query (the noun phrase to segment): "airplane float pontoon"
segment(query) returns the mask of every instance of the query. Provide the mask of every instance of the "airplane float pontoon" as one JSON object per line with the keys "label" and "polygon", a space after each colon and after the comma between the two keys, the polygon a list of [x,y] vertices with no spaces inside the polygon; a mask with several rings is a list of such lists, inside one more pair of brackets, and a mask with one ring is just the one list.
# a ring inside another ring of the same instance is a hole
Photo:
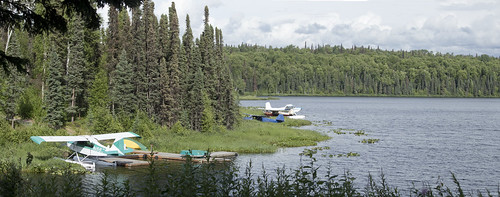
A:
{"label": "airplane float pontoon", "polygon": [[248,116],[243,118],[246,120],[256,120],[264,122],[279,123],[284,122],[285,120],[283,115],[281,114],[276,117],[276,119],[267,118],[267,116],[261,116],[257,115],[245,114]]}
{"label": "airplane float pontoon", "polygon": [[297,115],[297,112],[301,111],[301,108],[294,107],[292,104],[288,104],[284,107],[276,108],[271,107],[271,106],[270,102],[266,102],[265,105],[264,114],[267,116],[277,116],[281,114],[285,116],[289,116],[289,118],[296,119],[303,119],[306,117],[302,115]]}
{"label": "airplane float pontoon", "polygon": [[[119,133],[115,133],[95,135],[66,136],[32,136],[31,140],[39,144],[43,142],[66,142],[66,146],[75,152],[64,161],[79,164],[89,170],[95,170],[95,161],[88,161],[86,160],[89,156],[94,157],[119,156],[132,152],[135,149],[139,149],[146,150],[146,147],[140,143],[130,138],[137,137],[141,137],[133,132],[123,132]],[[114,140],[111,146],[106,146],[100,143],[103,140]],[[86,155],[82,158],[80,158],[79,154]],[[73,160],[69,159],[73,157]]]}

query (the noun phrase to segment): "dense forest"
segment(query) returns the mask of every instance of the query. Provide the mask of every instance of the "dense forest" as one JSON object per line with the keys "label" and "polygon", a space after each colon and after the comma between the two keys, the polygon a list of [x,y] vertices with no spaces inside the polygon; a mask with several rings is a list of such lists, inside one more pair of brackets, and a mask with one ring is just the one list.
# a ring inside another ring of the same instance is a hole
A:
{"label": "dense forest", "polygon": [[[2,59],[0,86],[0,105],[4,116],[13,126],[16,119],[31,119],[37,122],[45,122],[56,130],[68,123],[85,117],[91,131],[99,133],[114,132],[133,129],[140,117],[145,117],[168,128],[175,126],[200,131],[210,131],[216,128],[233,128],[239,114],[235,94],[280,95],[330,95],[485,97],[500,97],[500,59],[485,55],[471,56],[435,53],[425,50],[403,51],[390,51],[367,47],[350,47],[322,45],[299,48],[291,45],[283,48],[277,48],[243,44],[236,46],[224,45],[222,31],[209,23],[209,9],[205,7],[204,30],[198,38],[191,31],[189,14],[185,18],[186,28],[180,36],[179,21],[174,3],[158,20],[154,13],[154,2],[146,0],[141,7],[134,7],[129,10],[111,5],[108,14],[108,23],[105,29],[89,28],[84,17],[80,13],[64,15],[67,22],[66,31],[42,31],[34,33],[23,28],[5,25],[0,30],[0,42],[2,56],[18,58],[13,60],[25,63],[23,68]],[[33,4],[35,12],[37,4]]]}
{"label": "dense forest", "polygon": [[390,51],[367,47],[349,47],[324,45],[300,48],[295,46],[290,46],[279,48],[242,44],[238,46],[225,47],[228,53],[228,63],[231,68],[236,87],[240,94],[248,93],[260,95],[338,95],[389,96],[435,96],[458,97],[500,97],[500,59],[485,55],[477,56],[470,56],[435,53],[425,50],[403,51]]}
{"label": "dense forest", "polygon": [[[210,131],[216,128],[232,128],[239,113],[230,72],[225,60],[222,31],[209,23],[209,9],[205,7],[204,29],[199,38],[195,37],[191,29],[189,15],[185,17],[186,28],[184,35],[180,35],[178,15],[173,1],[169,10],[158,19],[154,13],[154,2],[145,0],[142,6],[128,9],[119,9],[111,5],[108,13],[109,21],[106,29],[88,28],[79,13],[64,16],[68,22],[67,31],[46,31],[39,33],[29,32],[22,28],[15,28],[7,25],[0,30],[0,44],[3,54],[28,61],[23,68],[17,69],[14,63],[3,61],[0,81],[1,95],[1,108],[6,119],[12,122],[12,128],[16,119],[31,119],[37,122],[46,122],[51,127],[57,129],[62,128],[68,122],[72,122],[80,118],[86,118],[91,131],[97,133],[119,132],[133,129],[139,117],[146,117],[165,127],[181,126],[185,128],[200,131]],[[43,9],[35,7],[34,11]]]}

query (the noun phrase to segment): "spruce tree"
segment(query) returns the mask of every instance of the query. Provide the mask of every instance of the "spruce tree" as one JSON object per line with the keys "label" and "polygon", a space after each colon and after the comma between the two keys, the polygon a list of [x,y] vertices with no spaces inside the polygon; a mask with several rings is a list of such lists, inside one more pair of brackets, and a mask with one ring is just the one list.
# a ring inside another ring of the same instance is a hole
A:
{"label": "spruce tree", "polygon": [[167,89],[168,95],[164,95],[168,97],[168,98],[166,103],[170,112],[171,116],[169,117],[166,125],[170,127],[178,121],[180,114],[181,109],[180,102],[181,97],[180,96],[179,63],[179,57],[181,45],[179,35],[179,26],[177,14],[174,1],[168,11],[169,13],[170,34],[169,49],[167,54],[168,60],[167,59],[168,65],[167,69],[169,81]]}
{"label": "spruce tree", "polygon": [[182,113],[180,119],[182,123],[184,123],[184,127],[191,127],[191,121],[189,105],[190,105],[189,92],[193,85],[190,81],[194,75],[198,68],[194,68],[193,61],[194,56],[192,55],[194,46],[192,29],[191,28],[189,15],[186,15],[186,29],[184,34],[182,37],[182,42],[179,59],[180,60],[179,69],[179,79],[181,91],[180,92],[181,101],[180,105],[182,106]]}
{"label": "spruce tree", "polygon": [[161,96],[160,113],[158,114],[160,122],[163,125],[167,125],[168,119],[172,116],[171,111],[168,104],[171,103],[171,99],[172,99],[169,94],[168,86],[169,84],[169,74],[167,68],[167,63],[165,59],[166,58],[161,58],[160,63],[160,82],[161,86],[160,90],[161,92]]}
{"label": "spruce tree", "polygon": [[132,38],[131,40],[133,44],[130,48],[129,55],[131,63],[134,67],[134,80],[136,99],[136,105],[139,110],[146,112],[147,106],[147,88],[148,80],[146,72],[146,68],[145,55],[144,51],[145,49],[145,40],[146,36],[145,31],[144,22],[142,18],[142,13],[141,9],[137,8],[132,8],[132,21],[131,34]]}
{"label": "spruce tree", "polygon": [[71,122],[75,121],[74,120],[75,116],[79,115],[80,108],[83,106],[83,93],[85,85],[84,77],[85,69],[84,39],[84,26],[83,21],[79,15],[74,15],[73,19],[71,20],[69,29],[70,39],[69,46],[70,52],[68,55],[68,63],[67,74],[66,79],[68,87],[68,94],[70,99],[70,103],[66,110],[68,115],[71,116]]}
{"label": "spruce tree", "polygon": [[[22,95],[26,81],[26,75],[17,70],[12,63],[8,63],[7,67],[10,71],[10,75],[8,77],[6,81],[5,88],[2,92],[2,96],[4,99],[2,102],[2,107],[6,116],[11,122],[11,127],[14,128],[14,119],[17,114],[18,108],[18,98]],[[7,55],[14,57],[21,57],[20,47],[17,36],[19,32],[15,31],[12,35],[8,50],[7,51]]]}
{"label": "spruce tree", "polygon": [[159,58],[160,52],[158,40],[158,21],[154,13],[154,3],[150,1],[146,0],[144,3],[144,23],[146,31],[145,53],[146,73],[146,79],[148,79],[147,86],[147,112],[150,117],[154,117],[158,115],[160,108],[160,98],[161,96],[159,88]]}
{"label": "spruce tree", "polygon": [[94,80],[95,76],[99,70],[99,64],[103,51],[101,41],[101,32],[98,30],[96,30],[85,28],[84,35],[84,45],[85,63],[85,67],[83,75],[84,80],[83,89],[82,93],[83,97],[78,97],[77,103],[81,103],[78,113],[85,117],[88,113],[89,107],[89,100],[88,102],[89,95],[89,91]]}
{"label": "spruce tree", "polygon": [[108,73],[111,73],[114,69],[114,68],[117,63],[118,56],[119,50],[119,31],[118,12],[115,6],[110,6],[108,12],[108,28],[106,34],[106,44],[108,60],[107,61],[107,69]]}
{"label": "spruce tree", "polygon": [[64,124],[64,112],[66,105],[66,100],[64,95],[65,91],[64,84],[64,79],[63,72],[64,74],[64,69],[58,54],[55,52],[53,46],[49,56],[49,62],[48,69],[49,75],[47,81],[47,92],[45,100],[47,108],[47,114],[46,119],[48,123],[52,128],[57,129],[61,128]]}
{"label": "spruce tree", "polygon": [[187,108],[190,118],[190,127],[194,130],[201,131],[202,127],[202,122],[205,105],[204,104],[205,100],[209,102],[208,98],[204,100],[204,95],[206,95],[204,88],[203,79],[204,81],[203,72],[200,66],[196,72],[192,73],[190,79],[189,84],[191,84],[190,89],[187,89],[188,95],[187,100],[188,100],[187,104]]}
{"label": "spruce tree", "polygon": [[159,41],[161,50],[161,57],[159,58],[163,58],[167,59],[168,50],[170,49],[169,44],[170,42],[169,35],[170,37],[168,15],[164,14],[162,14],[160,18],[159,27]]}
{"label": "spruce tree", "polygon": [[132,65],[129,63],[125,49],[122,49],[121,53],[118,60],[119,60],[113,75],[114,77],[114,85],[111,93],[113,102],[115,105],[115,109],[116,113],[131,117],[135,112],[136,107],[133,81],[134,73],[130,71],[132,70]]}
{"label": "spruce tree", "polygon": [[201,91],[202,99],[204,106],[201,121],[201,132],[209,133],[214,131],[216,127],[216,123],[215,118],[214,111],[212,107],[212,102],[208,97],[208,95],[204,92],[206,91]]}
{"label": "spruce tree", "polygon": [[200,40],[200,48],[201,56],[203,67],[205,78],[205,88],[207,91],[208,97],[212,100],[216,100],[215,96],[216,78],[214,56],[214,38],[213,27],[209,23],[209,14],[208,5],[205,8],[204,30],[202,33]]}
{"label": "spruce tree", "polygon": [[[122,131],[123,129],[115,120],[111,114],[109,110],[109,104],[111,99],[109,97],[108,75],[106,69],[102,68],[105,63],[102,63],[92,85],[89,92],[89,119],[88,117],[90,129],[93,134],[113,133]],[[105,54],[102,58],[106,58]]]}
{"label": "spruce tree", "polygon": [[237,119],[239,112],[233,89],[233,82],[229,68],[225,62],[224,49],[222,30],[216,28],[216,52],[219,78],[220,84],[218,92],[219,92],[219,99],[218,99],[220,107],[219,116],[225,127],[231,130]]}
{"label": "spruce tree", "polygon": [[131,30],[130,18],[127,10],[126,9],[122,9],[119,13],[118,18],[118,49],[117,47],[118,58],[124,48],[127,52],[130,48],[132,44],[130,41],[131,37]]}

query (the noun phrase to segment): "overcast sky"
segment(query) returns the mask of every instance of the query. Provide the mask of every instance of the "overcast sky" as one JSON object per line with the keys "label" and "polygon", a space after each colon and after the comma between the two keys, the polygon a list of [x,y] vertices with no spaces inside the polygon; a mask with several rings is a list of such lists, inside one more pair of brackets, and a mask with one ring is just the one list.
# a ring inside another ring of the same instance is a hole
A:
{"label": "overcast sky", "polygon": [[[196,37],[200,35],[203,27],[203,14],[204,6],[208,4],[210,11],[210,23],[222,29],[225,43],[231,45],[237,45],[243,43],[282,47],[292,44],[303,48],[305,41],[308,46],[321,44],[340,45],[347,47],[354,45],[361,46],[379,46],[383,49],[394,50],[402,49],[406,50],[425,49],[436,52],[462,54],[486,54],[500,57],[500,0],[250,0],[181,0],[175,2],[181,26],[181,33],[184,33],[186,13],[190,15],[192,27]],[[155,0],[155,12],[158,16],[162,14],[168,14],[168,8],[171,4],[172,0]]]}

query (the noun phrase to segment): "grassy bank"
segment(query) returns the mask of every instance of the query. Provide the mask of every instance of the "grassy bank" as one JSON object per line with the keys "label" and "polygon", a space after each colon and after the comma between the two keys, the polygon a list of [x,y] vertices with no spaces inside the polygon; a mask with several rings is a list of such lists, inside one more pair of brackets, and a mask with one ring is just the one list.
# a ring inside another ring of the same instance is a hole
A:
{"label": "grassy bank", "polygon": [[[223,128],[219,128],[212,132],[208,133],[204,133],[188,130],[181,127],[174,127],[169,129],[158,125],[149,120],[142,121],[137,125],[138,130],[131,130],[144,137],[138,140],[148,147],[153,144],[155,151],[178,153],[182,150],[193,149],[216,151],[232,151],[242,153],[270,153],[274,152],[280,148],[288,147],[309,146],[316,145],[317,142],[329,139],[329,137],[314,131],[297,129],[293,127],[308,125],[312,122],[305,120],[296,120],[288,119],[283,123],[265,123],[253,120],[241,120],[234,130],[227,130]],[[61,169],[67,165],[65,162],[52,158],[57,157],[64,157],[71,153],[69,149],[59,143],[43,143],[39,145],[31,141],[29,138],[34,135],[78,135],[91,134],[86,125],[86,119],[80,119],[72,123],[68,123],[65,129],[54,131],[42,124],[24,125],[19,126],[15,129],[10,129],[9,125],[5,124],[2,125],[3,131],[0,142],[0,151],[5,154],[0,155],[0,160],[12,160],[22,164],[24,170],[35,172],[46,172],[57,171],[56,168]],[[262,111],[254,108],[240,108],[245,113],[250,113],[255,114],[262,113]],[[30,165],[26,164],[29,152],[34,157]]]}
{"label": "grassy bank", "polygon": [[270,153],[275,152],[278,148],[289,147],[308,146],[315,145],[319,141],[326,140],[330,138],[314,131],[291,128],[283,124],[268,123],[264,123],[252,120],[247,121],[242,121],[235,130],[228,131],[222,130],[218,132],[210,133],[203,133],[192,131],[188,131],[176,133],[171,130],[160,131],[153,134],[153,137],[141,140],[145,145],[149,144],[153,144],[158,151],[175,152],[188,149],[196,149],[216,151],[233,151],[241,153]]}
{"label": "grassy bank", "polygon": [[[329,139],[329,137],[314,131],[292,128],[311,124],[311,122],[306,120],[295,120],[287,118],[284,123],[265,123],[253,120],[241,120],[234,130],[230,130],[220,129],[216,132],[208,133],[202,133],[194,131],[159,128],[154,130],[152,137],[145,138],[140,141],[146,145],[153,144],[156,150],[168,152],[177,152],[181,150],[192,149],[196,149],[216,151],[232,151],[242,153],[270,153],[274,152],[280,148],[289,147],[309,146],[316,145],[317,142]],[[255,108],[240,108],[241,113],[261,115],[263,111]]]}

